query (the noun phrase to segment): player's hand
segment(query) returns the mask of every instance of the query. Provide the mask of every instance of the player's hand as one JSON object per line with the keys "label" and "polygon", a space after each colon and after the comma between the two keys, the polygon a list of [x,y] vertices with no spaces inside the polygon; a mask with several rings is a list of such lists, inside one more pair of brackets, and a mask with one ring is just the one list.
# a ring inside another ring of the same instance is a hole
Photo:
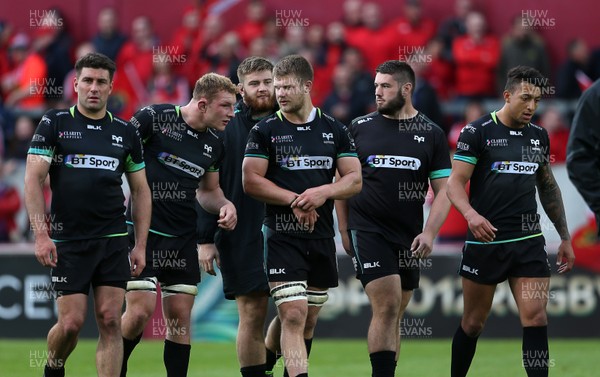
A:
{"label": "player's hand", "polygon": [[324,186],[320,186],[318,187],[314,187],[306,190],[301,194],[292,202],[291,207],[293,208],[297,207],[305,211],[311,211],[316,209],[322,206],[326,201],[329,197]]}
{"label": "player's hand", "polygon": [[293,207],[292,210],[295,217],[298,222],[302,227],[302,229],[306,230],[310,233],[312,233],[319,216],[316,211],[317,210],[306,211],[298,207]]}
{"label": "player's hand", "polygon": [[236,228],[237,220],[237,214],[235,206],[230,202],[221,207],[220,210],[219,218],[217,222],[219,227],[226,230],[230,231]]}
{"label": "player's hand", "polygon": [[487,219],[480,215],[473,209],[465,214],[465,219],[467,220],[469,228],[476,239],[481,242],[492,242],[495,238],[495,233],[497,230]]}
{"label": "player's hand", "polygon": [[213,261],[216,261],[217,266],[220,270],[220,258],[219,253],[214,243],[210,244],[197,244],[198,258],[200,266],[205,272],[211,275],[216,276],[216,270],[215,272]]}
{"label": "player's hand", "polygon": [[48,235],[41,235],[36,237],[35,244],[35,254],[36,258],[42,266],[56,268],[57,264],[58,257],[55,244],[49,237]]}
{"label": "player's hand", "polygon": [[410,256],[417,258],[425,258],[429,256],[432,251],[433,241],[434,237],[427,233],[423,232],[416,236],[411,245],[411,249],[412,255]]}
{"label": "player's hand", "polygon": [[146,252],[145,247],[140,247],[136,244],[129,254],[130,260],[130,271],[132,277],[138,277],[146,266]]}
{"label": "player's hand", "polygon": [[560,274],[568,272],[573,268],[575,257],[573,249],[570,240],[563,240],[560,244],[558,249],[556,266],[558,266],[558,273]]}

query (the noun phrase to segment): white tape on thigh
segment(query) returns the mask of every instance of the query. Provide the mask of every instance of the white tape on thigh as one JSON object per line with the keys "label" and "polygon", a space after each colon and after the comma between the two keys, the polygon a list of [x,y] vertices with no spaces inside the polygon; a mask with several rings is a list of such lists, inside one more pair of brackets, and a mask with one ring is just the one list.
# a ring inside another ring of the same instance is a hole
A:
{"label": "white tape on thigh", "polygon": [[308,305],[311,306],[321,306],[325,304],[327,302],[328,298],[328,291],[319,291],[307,290],[306,293],[307,293]]}
{"label": "white tape on thigh", "polygon": [[179,284],[165,286],[161,285],[161,294],[162,298],[171,296],[177,294],[187,294],[195,296],[198,294],[198,290],[197,286],[193,285]]}
{"label": "white tape on thigh", "polygon": [[288,282],[271,289],[270,293],[273,298],[276,305],[278,306],[283,303],[291,301],[300,300],[307,300],[306,289],[307,286],[306,283],[298,281],[299,282]]}
{"label": "white tape on thigh", "polygon": [[157,278],[153,277],[148,277],[141,280],[136,280],[128,281],[126,286],[127,291],[145,291],[152,292],[156,293]]}

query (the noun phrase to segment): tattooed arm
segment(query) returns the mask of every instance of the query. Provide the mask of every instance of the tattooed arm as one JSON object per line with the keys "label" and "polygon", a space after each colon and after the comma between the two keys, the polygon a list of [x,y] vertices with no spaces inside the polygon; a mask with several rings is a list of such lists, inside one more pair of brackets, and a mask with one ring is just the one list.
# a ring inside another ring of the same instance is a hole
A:
{"label": "tattooed arm", "polygon": [[553,175],[549,164],[541,165],[536,175],[536,184],[541,203],[545,211],[549,218],[553,223],[561,239],[561,243],[559,247],[557,258],[557,265],[561,266],[557,269],[559,273],[567,272],[572,269],[575,258],[571,243],[570,236],[568,229],[565,212],[560,189]]}

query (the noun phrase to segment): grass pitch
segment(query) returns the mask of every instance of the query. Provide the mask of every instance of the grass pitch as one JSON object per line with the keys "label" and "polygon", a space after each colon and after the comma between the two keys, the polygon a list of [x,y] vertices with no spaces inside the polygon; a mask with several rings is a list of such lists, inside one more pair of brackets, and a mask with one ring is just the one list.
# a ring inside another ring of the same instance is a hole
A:
{"label": "grass pitch", "polygon": [[[365,340],[326,340],[317,338],[313,344],[312,352],[309,362],[309,374],[314,377],[367,377],[371,375],[369,359]],[[405,339],[403,343],[403,349],[395,375],[405,377],[427,377],[449,376],[451,339]],[[600,376],[600,369],[597,365],[600,354],[600,340],[562,339],[550,339],[550,376],[587,377]],[[527,375],[521,365],[521,340],[504,340],[482,339],[479,343],[469,376],[512,377]],[[45,340],[22,340],[0,339],[0,377],[42,376],[47,351]],[[234,343],[196,343],[192,345],[189,377],[231,377],[240,376]],[[162,341],[142,341],[130,358],[129,377],[162,377],[166,375],[162,359]],[[67,377],[95,377],[95,353],[96,341],[82,339],[66,363]],[[278,361],[274,374],[279,377],[283,374],[282,362]]]}

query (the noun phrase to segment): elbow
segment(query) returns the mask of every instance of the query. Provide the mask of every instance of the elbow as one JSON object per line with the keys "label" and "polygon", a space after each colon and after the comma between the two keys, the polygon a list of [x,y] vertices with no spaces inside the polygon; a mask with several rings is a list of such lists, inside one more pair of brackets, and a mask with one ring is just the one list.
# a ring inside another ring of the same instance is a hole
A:
{"label": "elbow", "polygon": [[360,173],[358,173],[356,177],[352,182],[352,196],[360,193],[362,189],[362,177]]}
{"label": "elbow", "polygon": [[256,191],[256,185],[255,181],[250,174],[243,173],[242,182],[242,186],[245,194],[246,194],[250,196],[255,197]]}

